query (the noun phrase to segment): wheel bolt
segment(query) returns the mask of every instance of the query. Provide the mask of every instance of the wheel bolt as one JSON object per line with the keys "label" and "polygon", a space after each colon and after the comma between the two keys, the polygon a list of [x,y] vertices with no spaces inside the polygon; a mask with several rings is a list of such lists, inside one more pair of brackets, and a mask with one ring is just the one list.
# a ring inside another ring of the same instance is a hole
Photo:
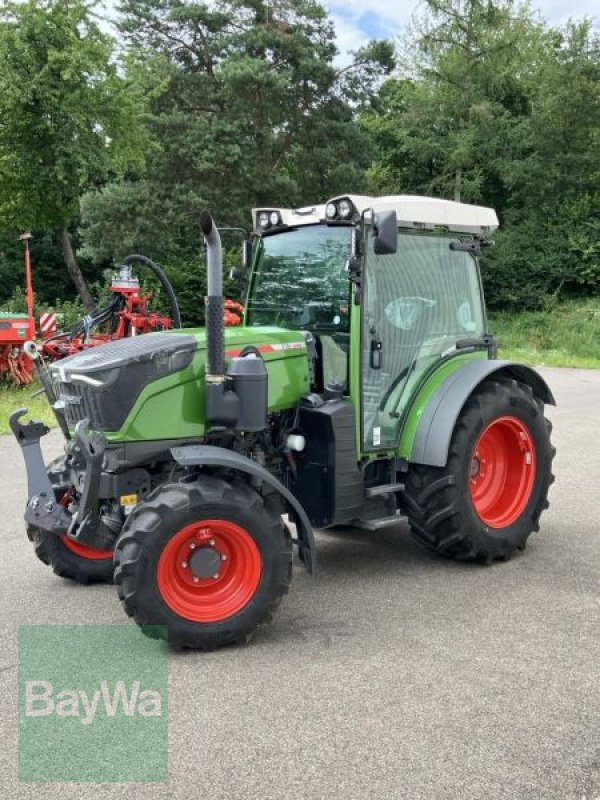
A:
{"label": "wheel bolt", "polygon": [[188,562],[186,561],[182,561],[181,564],[182,568],[184,568],[184,569],[188,567]]}
{"label": "wheel bolt", "polygon": [[217,573],[213,575],[213,579],[215,579],[219,578],[219,574]]}
{"label": "wheel bolt", "polygon": [[195,576],[193,578],[193,582],[197,583],[200,580],[199,577]]}
{"label": "wheel bolt", "polygon": [[226,561],[227,559],[227,555],[222,553],[221,558],[222,561]]}
{"label": "wheel bolt", "polygon": [[215,545],[215,541],[214,539],[210,539],[209,542],[209,544],[211,547]]}
{"label": "wheel bolt", "polygon": [[190,545],[190,549],[192,549],[192,550],[196,548],[196,543],[192,542]]}

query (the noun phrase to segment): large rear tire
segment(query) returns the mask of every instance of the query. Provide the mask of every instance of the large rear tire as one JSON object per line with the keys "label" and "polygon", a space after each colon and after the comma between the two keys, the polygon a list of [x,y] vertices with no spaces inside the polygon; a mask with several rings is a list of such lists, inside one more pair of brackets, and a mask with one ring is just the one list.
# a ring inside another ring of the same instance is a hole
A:
{"label": "large rear tire", "polygon": [[213,476],[203,475],[195,482],[171,484],[161,487],[135,508],[116,543],[114,578],[123,607],[148,636],[166,638],[173,647],[210,650],[228,643],[246,643],[258,626],[269,622],[290,585],[292,565],[291,541],[279,514],[266,508],[262,496],[241,480],[230,483]]}
{"label": "large rear tire", "polygon": [[[33,525],[27,525],[27,536],[33,544],[35,553],[39,560],[46,565],[51,567],[55,574],[66,579],[70,579],[84,585],[95,583],[111,583],[113,574],[113,556],[112,551],[91,548],[67,538],[66,534],[61,536],[41,530]],[[49,463],[46,468],[51,481],[64,457],[60,456]],[[57,502],[65,502],[66,494],[64,486],[55,486],[55,494]]]}
{"label": "large rear tire", "polygon": [[538,530],[541,513],[548,507],[548,490],[554,479],[551,469],[555,451],[550,441],[551,424],[544,416],[543,404],[528,385],[508,378],[497,378],[484,382],[468,400],[457,421],[451,441],[447,465],[441,468],[411,465],[406,482],[406,510],[413,535],[427,547],[453,559],[490,563],[497,559],[508,559],[515,550],[523,550],[531,533]]}

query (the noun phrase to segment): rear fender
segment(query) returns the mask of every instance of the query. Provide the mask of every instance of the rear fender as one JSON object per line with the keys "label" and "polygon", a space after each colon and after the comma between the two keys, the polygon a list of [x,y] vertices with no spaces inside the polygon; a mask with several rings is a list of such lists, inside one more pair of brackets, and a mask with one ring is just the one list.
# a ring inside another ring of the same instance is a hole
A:
{"label": "rear fender", "polygon": [[207,445],[186,445],[178,447],[171,448],[171,453],[175,461],[183,466],[196,466],[219,467],[230,469],[259,479],[277,491],[283,499],[288,510],[292,511],[297,523],[298,544],[302,560],[306,568],[311,575],[316,575],[316,549],[313,530],[310,522],[302,506],[290,491],[274,476],[263,467],[250,459],[238,453],[224,448]]}
{"label": "rear fender", "polygon": [[483,380],[490,377],[503,376],[515,379],[530,386],[536,396],[546,404],[556,405],[553,395],[546,382],[534,369],[511,361],[489,360],[476,360],[466,364],[447,377],[440,385],[425,408],[420,418],[413,444],[410,462],[418,464],[441,467],[446,466],[451,438],[458,418],[467,400]]}

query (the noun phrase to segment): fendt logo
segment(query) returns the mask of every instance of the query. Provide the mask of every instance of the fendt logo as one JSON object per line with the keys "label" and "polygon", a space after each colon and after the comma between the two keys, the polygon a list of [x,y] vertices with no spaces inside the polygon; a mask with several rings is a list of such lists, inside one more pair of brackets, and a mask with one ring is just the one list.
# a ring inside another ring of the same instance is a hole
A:
{"label": "fendt logo", "polygon": [[139,716],[144,718],[162,716],[162,705],[160,692],[150,689],[140,691],[141,685],[139,681],[134,681],[128,690],[124,681],[120,680],[115,682],[111,691],[108,681],[101,681],[99,688],[90,692],[80,689],[62,689],[55,693],[53,685],[49,681],[41,680],[33,680],[25,682],[25,717],[46,717],[54,714],[59,717],[76,717],[84,726],[92,723],[99,709],[103,710],[107,717],[116,717],[120,712],[127,717]]}

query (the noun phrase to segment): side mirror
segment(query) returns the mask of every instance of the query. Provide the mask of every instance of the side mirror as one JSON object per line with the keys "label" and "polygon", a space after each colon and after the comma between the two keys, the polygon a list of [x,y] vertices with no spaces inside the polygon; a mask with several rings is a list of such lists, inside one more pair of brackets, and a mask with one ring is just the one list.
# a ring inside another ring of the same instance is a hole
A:
{"label": "side mirror", "polygon": [[398,245],[397,213],[393,210],[381,212],[374,214],[373,221],[374,253],[378,255],[396,254]]}

